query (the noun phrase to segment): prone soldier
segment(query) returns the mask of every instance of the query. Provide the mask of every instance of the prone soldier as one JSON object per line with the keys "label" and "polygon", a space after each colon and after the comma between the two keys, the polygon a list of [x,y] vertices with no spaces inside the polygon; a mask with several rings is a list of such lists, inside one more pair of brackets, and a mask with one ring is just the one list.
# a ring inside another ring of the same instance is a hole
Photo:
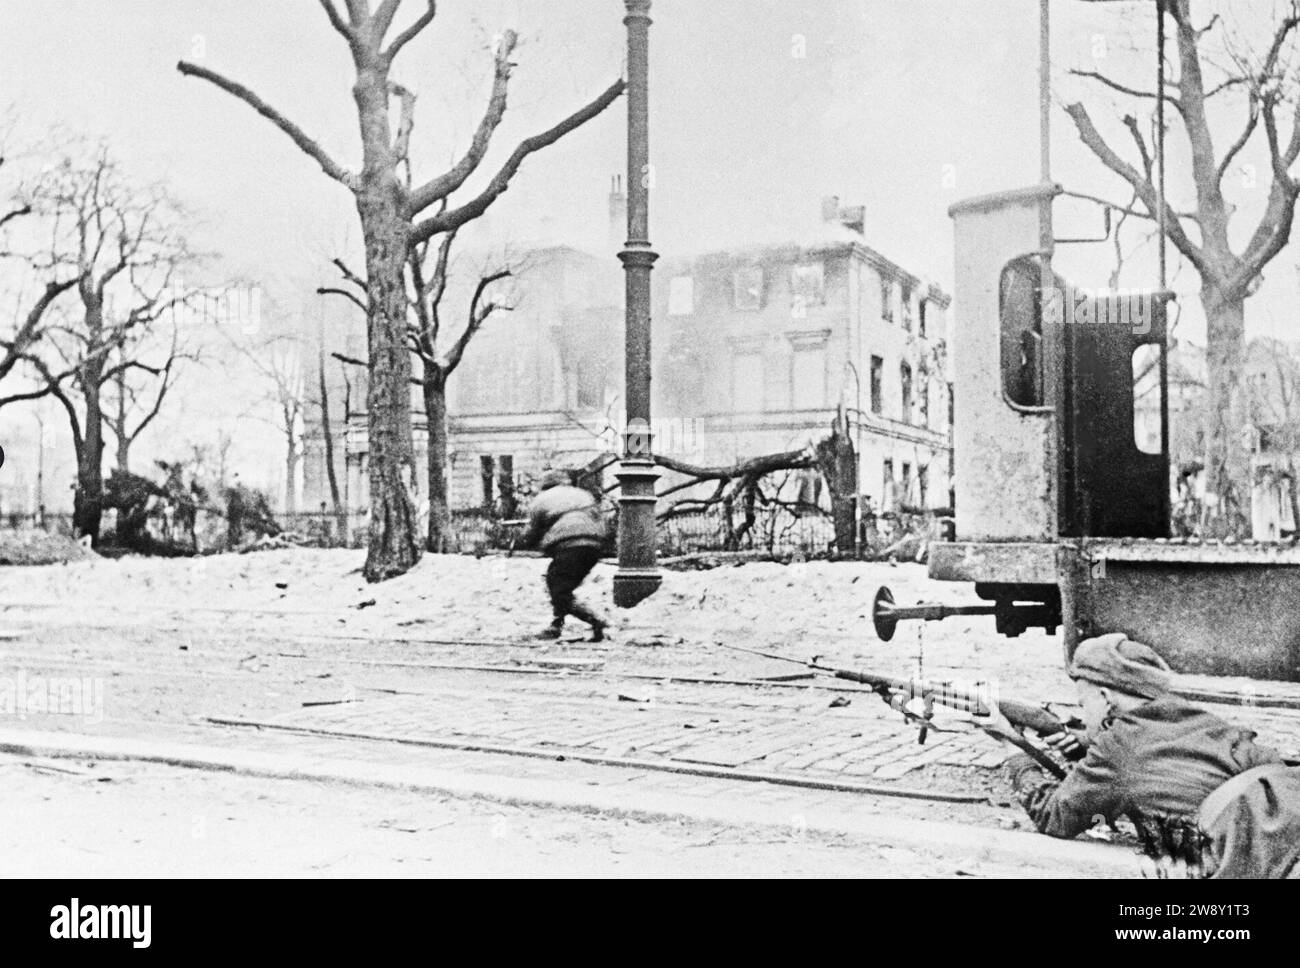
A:
{"label": "prone soldier", "polygon": [[[1006,763],[1017,798],[1041,833],[1070,839],[1092,826],[1095,818],[1130,817],[1150,854],[1161,844],[1164,857],[1186,862],[1197,877],[1300,879],[1300,770],[1283,764],[1276,750],[1254,743],[1255,733],[1232,725],[1171,693],[1171,669],[1150,647],[1112,633],[1080,643],[1070,665],[1086,724],[1086,755],[1063,781],[1046,775],[1031,758],[1021,753]],[[983,728],[999,739],[1010,739],[1014,728],[995,708],[989,716],[977,718]],[[1078,739],[1063,733],[1052,744],[1062,749]]]}

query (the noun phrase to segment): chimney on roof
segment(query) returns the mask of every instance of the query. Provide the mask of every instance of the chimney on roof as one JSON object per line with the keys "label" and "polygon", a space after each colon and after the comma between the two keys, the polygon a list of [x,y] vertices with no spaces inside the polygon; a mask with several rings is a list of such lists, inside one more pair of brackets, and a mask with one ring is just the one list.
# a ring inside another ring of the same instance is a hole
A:
{"label": "chimney on roof", "polygon": [[859,205],[841,209],[839,216],[841,223],[861,236],[865,234],[865,205]]}
{"label": "chimney on roof", "polygon": [[626,239],[627,227],[627,214],[628,200],[623,184],[623,175],[612,175],[611,188],[608,200],[609,222],[609,242],[614,249],[622,249]]}
{"label": "chimney on roof", "polygon": [[822,217],[824,222],[841,224],[860,235],[865,234],[865,206],[841,207],[839,196],[827,196],[822,199]]}

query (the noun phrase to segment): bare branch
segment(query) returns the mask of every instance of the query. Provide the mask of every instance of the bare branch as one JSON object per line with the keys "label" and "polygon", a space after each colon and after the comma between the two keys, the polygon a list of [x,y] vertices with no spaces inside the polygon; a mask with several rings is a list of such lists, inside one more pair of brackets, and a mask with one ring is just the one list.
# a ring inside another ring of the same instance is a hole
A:
{"label": "bare branch", "polygon": [[500,270],[480,278],[471,300],[468,324],[440,363],[440,368],[445,376],[453,372],[460,362],[469,343],[492,313],[497,310],[510,308],[490,302],[480,307],[480,301],[486,289],[494,282],[512,275],[511,270]]}
{"label": "bare branch", "polygon": [[1226,151],[1217,169],[1217,181],[1221,183],[1233,160],[1247,143],[1257,127],[1260,115],[1259,107],[1257,99],[1251,96],[1248,121],[1241,134]]}
{"label": "bare branch", "polygon": [[368,305],[352,292],[334,287],[319,287],[316,291],[317,294],[324,295],[332,294],[344,297],[350,301],[365,313],[369,314],[369,309]]}
{"label": "bare branch", "polygon": [[336,258],[331,261],[340,271],[345,280],[355,285],[363,291],[367,291],[367,286],[366,281],[361,278],[345,264],[341,258]]}
{"label": "bare branch", "polygon": [[324,9],[334,29],[347,40],[354,53],[358,53],[360,49],[359,39],[354,29],[343,20],[332,0],[320,0],[320,4]]}
{"label": "bare branch", "polygon": [[1123,117],[1123,123],[1130,132],[1141,157],[1144,173],[1149,181],[1152,176],[1152,161],[1144,138],[1139,128],[1135,117],[1130,114]]}
{"label": "bare branch", "polygon": [[436,0],[427,0],[426,9],[414,23],[400,33],[393,41],[384,53],[385,60],[390,64],[400,50],[408,43],[418,35],[432,22],[436,15]]}
{"label": "bare branch", "polygon": [[[332,352],[331,356],[342,363],[366,368],[370,365],[365,361],[336,352]],[[414,378],[410,378],[409,383],[414,386],[422,386],[422,382],[418,379]]]}
{"label": "bare branch", "polygon": [[[1108,208],[1125,216],[1131,216],[1150,220],[1154,220],[1155,216],[1150,212],[1133,208],[1131,204],[1127,205],[1122,205],[1098,196],[1069,190],[1065,190],[1059,193],[1063,196],[1077,198],[1081,200],[1090,201]],[[1195,213],[1183,212],[1177,212],[1177,217],[1181,219],[1196,222],[1198,217]]]}
{"label": "bare branch", "polygon": [[31,213],[32,210],[30,205],[24,205],[0,217],[0,229],[8,222],[13,219],[21,217]]}
{"label": "bare branch", "polygon": [[[1154,100],[1157,96],[1155,92],[1139,90],[1124,85],[1096,71],[1090,71],[1071,69],[1068,73],[1079,77],[1094,80],[1111,89],[1129,96]],[[1178,105],[1178,98],[1166,95],[1166,101]]]}
{"label": "bare branch", "polygon": [[[1149,180],[1120,157],[1104,140],[1094,126],[1085,108],[1077,103],[1066,108],[1083,142],[1105,166],[1128,182],[1150,213],[1155,214],[1159,209],[1159,201],[1156,190]],[[1183,229],[1177,215],[1165,201],[1165,226],[1168,237],[1205,278],[1214,278],[1213,269],[1200,246],[1196,245]]]}
{"label": "bare branch", "polygon": [[411,237],[412,244],[424,241],[432,236],[458,227],[482,215],[496,198],[508,188],[509,182],[527,156],[554,143],[564,136],[598,115],[624,92],[625,83],[621,78],[593,101],[552,128],[520,143],[505,164],[497,173],[483,192],[469,203],[424,220],[414,227]]}
{"label": "bare branch", "polygon": [[77,284],[78,279],[74,277],[68,280],[48,283],[41,297],[32,308],[12,340],[8,341],[4,357],[0,359],[0,380],[7,376],[39,336],[38,330],[40,322],[49,307],[57,297]]}
{"label": "bare branch", "polygon": [[495,57],[494,80],[489,103],[465,155],[448,171],[415,190],[408,203],[408,211],[414,217],[434,202],[445,199],[465,182],[468,177],[479,167],[489,147],[493,133],[499,124],[506,109],[509,77],[513,66],[510,59],[518,38],[514,31],[507,31],[502,37]]}
{"label": "bare branch", "polygon": [[282,130],[305,153],[314,159],[329,176],[352,190],[357,190],[358,181],[355,175],[346,171],[331,158],[320,145],[309,137],[295,124],[269,105],[251,90],[214,72],[200,66],[181,61],[176,68],[184,75],[202,78],[243,101]]}
{"label": "bare branch", "polygon": [[371,41],[377,47],[391,26],[392,21],[402,0],[382,0],[381,4],[372,17],[372,34]]}
{"label": "bare branch", "polygon": [[398,97],[401,103],[399,123],[393,146],[393,155],[399,162],[405,160],[409,163],[409,144],[414,122],[414,108],[416,95],[408,89],[399,84],[389,82],[389,91]]}

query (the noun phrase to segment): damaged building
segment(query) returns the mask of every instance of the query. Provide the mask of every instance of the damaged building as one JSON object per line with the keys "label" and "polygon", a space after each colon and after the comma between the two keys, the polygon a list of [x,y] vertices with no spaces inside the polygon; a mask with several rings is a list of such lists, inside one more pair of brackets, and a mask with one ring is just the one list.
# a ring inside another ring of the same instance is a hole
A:
{"label": "damaged building", "polygon": [[[723,250],[660,257],[653,276],[655,452],[686,462],[719,465],[763,454],[799,449],[826,436],[839,411],[845,414],[858,461],[860,490],[878,511],[905,505],[940,509],[950,504],[952,399],[946,354],[950,297],[937,286],[885,257],[866,243],[864,210],[827,198],[804,230]],[[623,428],[623,270],[615,254],[625,200],[616,179],[609,201],[612,234],[607,251],[586,251],[567,245],[530,245],[509,256],[513,277],[502,283],[511,311],[498,314],[478,333],[448,384],[450,505],[454,509],[497,507],[551,466],[583,466],[616,453]],[[349,509],[367,507],[365,371],[355,368],[347,392],[350,412],[336,416],[334,460]],[[305,506],[329,501],[322,427],[314,414],[305,436]],[[490,271],[489,258],[479,255],[472,268],[454,271],[443,305],[444,326],[457,327],[480,271]],[[426,429],[417,389],[412,396],[417,469],[424,476]],[[804,498],[827,504],[812,474],[791,482]]]}

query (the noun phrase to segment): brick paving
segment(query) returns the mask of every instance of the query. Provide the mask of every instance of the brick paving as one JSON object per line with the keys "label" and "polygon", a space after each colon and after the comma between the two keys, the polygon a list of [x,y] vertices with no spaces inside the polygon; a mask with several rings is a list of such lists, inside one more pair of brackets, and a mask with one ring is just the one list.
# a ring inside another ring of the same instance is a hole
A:
{"label": "brick paving", "polygon": [[[290,711],[275,718],[279,724],[337,732],[357,732],[393,738],[457,741],[652,760],[828,779],[877,782],[895,780],[929,767],[993,769],[1001,765],[1012,751],[967,726],[963,717],[940,710],[935,724],[954,731],[931,730],[924,745],[918,743],[918,730],[869,694],[854,695],[850,707],[827,709],[827,693],[780,692],[732,687],[691,687],[662,682],[647,690],[602,687],[600,680],[519,677],[504,690],[499,680],[476,688],[450,688],[423,695],[404,695]],[[1258,731],[1261,740],[1292,756],[1300,754],[1300,711],[1223,705],[1210,708],[1227,719]],[[635,702],[618,699],[619,695],[651,696],[650,701]]]}
{"label": "brick paving", "polygon": [[518,692],[471,695],[461,692],[395,697],[294,711],[275,718],[279,724],[338,732],[357,732],[396,738],[452,740],[590,753],[615,757],[660,759],[689,764],[856,780],[893,780],[926,765],[996,766],[1007,757],[1007,751],[976,731],[930,732],[926,744],[919,745],[917,730],[870,696],[855,698],[854,711],[826,709],[816,716],[782,707],[754,708],[752,695],[739,694],[745,704],[710,702],[707,707],[664,702],[644,703],[537,692],[524,686]]}

